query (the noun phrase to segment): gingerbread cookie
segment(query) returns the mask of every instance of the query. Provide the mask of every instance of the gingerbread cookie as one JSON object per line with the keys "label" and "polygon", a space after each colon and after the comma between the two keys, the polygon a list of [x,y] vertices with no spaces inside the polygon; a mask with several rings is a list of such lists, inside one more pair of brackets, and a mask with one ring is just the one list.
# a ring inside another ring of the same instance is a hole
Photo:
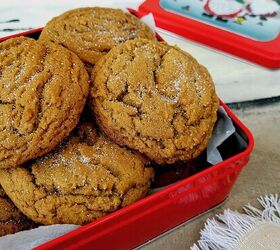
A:
{"label": "gingerbread cookie", "polygon": [[114,48],[95,65],[92,76],[93,86],[90,93],[92,100],[91,106],[99,125],[108,137],[120,145],[125,145],[144,154],[149,158],[160,164],[173,163],[179,160],[189,160],[197,157],[206,147],[211,136],[217,116],[218,100],[212,79],[206,68],[202,66],[189,54],[179,49],[160,42],[143,39],[134,39]]}
{"label": "gingerbread cookie", "polygon": [[18,232],[18,231],[27,230],[32,228],[36,225],[26,217],[20,212],[6,195],[4,191],[0,185],[0,237],[8,234],[12,234]]}
{"label": "gingerbread cookie", "polygon": [[143,158],[113,143],[97,132],[93,126],[89,123],[84,122],[79,127],[75,129],[70,138],[62,143],[55,151],[37,160],[30,166],[8,169],[4,169],[0,171],[0,181],[3,187],[9,196],[20,210],[31,219],[42,224],[68,223],[73,224],[85,224],[138,200],[146,195],[153,175],[153,169],[150,167],[145,167],[145,162]]}
{"label": "gingerbread cookie", "polygon": [[42,44],[30,38],[23,37],[19,37],[0,43],[0,158],[0,168],[5,168],[14,167],[25,162],[48,152],[64,139],[77,124],[88,94],[89,82],[88,75],[83,64],[75,54],[60,46],[52,43],[48,43]]}
{"label": "gingerbread cookie", "polygon": [[41,34],[39,40],[52,41],[62,45],[75,53],[86,63],[94,64],[113,47],[130,39],[140,38],[155,39],[154,33],[147,25],[143,23],[136,17],[119,9],[115,9],[94,7],[95,8],[81,8],[68,11],[48,22]]}

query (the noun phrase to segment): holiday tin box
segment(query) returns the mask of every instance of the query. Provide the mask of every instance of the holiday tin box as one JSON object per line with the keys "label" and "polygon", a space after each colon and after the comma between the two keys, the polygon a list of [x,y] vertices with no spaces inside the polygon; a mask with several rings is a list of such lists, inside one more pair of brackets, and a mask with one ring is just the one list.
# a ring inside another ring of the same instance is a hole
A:
{"label": "holiday tin box", "polygon": [[[183,179],[137,202],[81,227],[73,231],[37,247],[36,250],[57,249],[130,249],[138,246],[181,224],[218,205],[227,198],[233,186],[243,167],[248,163],[250,154],[253,148],[254,141],[251,133],[246,127],[232,112],[222,101],[220,105],[224,108],[228,115],[232,120],[236,129],[236,133],[225,142],[222,149],[222,155],[225,160],[218,164],[209,167],[189,177]],[[16,35],[0,39],[0,42],[10,38],[22,35],[37,39],[42,29],[37,29]],[[241,138],[245,145],[241,146],[237,138]]]}
{"label": "holiday tin box", "polygon": [[138,9],[140,15],[153,14],[156,22],[157,27],[173,32],[186,38],[244,59],[268,68],[275,69],[280,67],[280,0],[187,0],[146,0]]}

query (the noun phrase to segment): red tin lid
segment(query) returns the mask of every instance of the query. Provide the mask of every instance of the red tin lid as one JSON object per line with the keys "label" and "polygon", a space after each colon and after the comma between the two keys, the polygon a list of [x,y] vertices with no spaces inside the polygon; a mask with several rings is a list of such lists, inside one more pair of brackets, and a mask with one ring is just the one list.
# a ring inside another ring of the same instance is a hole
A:
{"label": "red tin lid", "polygon": [[273,69],[280,68],[280,0],[183,0],[146,0],[138,9],[141,16],[149,13],[153,13],[157,26],[164,29],[175,33],[184,37],[231,54],[253,62],[260,65]]}

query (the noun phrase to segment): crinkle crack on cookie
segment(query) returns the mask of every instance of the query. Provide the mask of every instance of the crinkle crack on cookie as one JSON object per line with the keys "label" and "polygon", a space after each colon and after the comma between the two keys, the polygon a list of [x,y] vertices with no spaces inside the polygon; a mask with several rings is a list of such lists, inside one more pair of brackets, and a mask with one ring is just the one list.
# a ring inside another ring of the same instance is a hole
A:
{"label": "crinkle crack on cookie", "polygon": [[0,43],[0,168],[6,168],[15,167],[29,160],[44,154],[51,150],[66,137],[77,124],[88,94],[89,82],[88,75],[83,64],[75,54],[58,45],[51,43],[42,44],[30,38],[22,37],[6,40]]}
{"label": "crinkle crack on cookie", "polygon": [[136,17],[119,9],[92,7],[94,8],[81,8],[68,11],[54,18],[46,25],[41,34],[39,40],[51,41],[62,45],[75,53],[86,63],[93,65],[104,55],[115,46],[128,40],[138,38],[155,39],[154,33],[147,25],[143,23]]}
{"label": "crinkle crack on cookie", "polygon": [[134,39],[114,48],[95,65],[92,76],[93,86],[91,90],[91,107],[101,128],[107,136],[120,145],[125,145],[144,154],[149,158],[160,164],[173,163],[179,160],[189,160],[198,156],[206,147],[211,136],[214,125],[217,118],[218,100],[212,79],[206,68],[200,65],[192,56],[176,47],[170,46],[164,43],[142,39]]}
{"label": "crinkle crack on cookie", "polygon": [[60,144],[56,150],[49,154],[37,160],[31,165],[24,167],[0,170],[0,182],[8,195],[22,212],[34,221],[44,224],[69,223],[78,224],[85,224],[127,205],[132,203],[143,197],[147,194],[153,175],[153,169],[150,167],[145,167],[145,162],[143,158],[113,143],[97,132],[91,124],[84,122],[73,133],[69,139]]}

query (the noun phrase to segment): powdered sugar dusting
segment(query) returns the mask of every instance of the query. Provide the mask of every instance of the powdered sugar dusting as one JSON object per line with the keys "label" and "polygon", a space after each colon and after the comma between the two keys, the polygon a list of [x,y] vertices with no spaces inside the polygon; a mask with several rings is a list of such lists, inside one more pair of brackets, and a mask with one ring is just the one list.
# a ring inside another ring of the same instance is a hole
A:
{"label": "powdered sugar dusting", "polygon": [[81,163],[86,164],[90,163],[90,158],[84,155],[82,155],[79,159]]}
{"label": "powdered sugar dusting", "polygon": [[173,63],[175,65],[176,69],[176,71],[179,71],[179,74],[171,81],[172,87],[168,87],[165,89],[167,93],[168,92],[174,92],[175,89],[175,93],[174,97],[171,98],[166,96],[161,95],[161,99],[170,103],[178,103],[180,96],[181,88],[181,84],[186,81],[186,79],[182,63],[181,63],[176,60],[174,60]]}
{"label": "powdered sugar dusting", "polygon": [[179,79],[175,79],[172,83],[175,87],[175,88],[179,93],[180,89],[180,83]]}

